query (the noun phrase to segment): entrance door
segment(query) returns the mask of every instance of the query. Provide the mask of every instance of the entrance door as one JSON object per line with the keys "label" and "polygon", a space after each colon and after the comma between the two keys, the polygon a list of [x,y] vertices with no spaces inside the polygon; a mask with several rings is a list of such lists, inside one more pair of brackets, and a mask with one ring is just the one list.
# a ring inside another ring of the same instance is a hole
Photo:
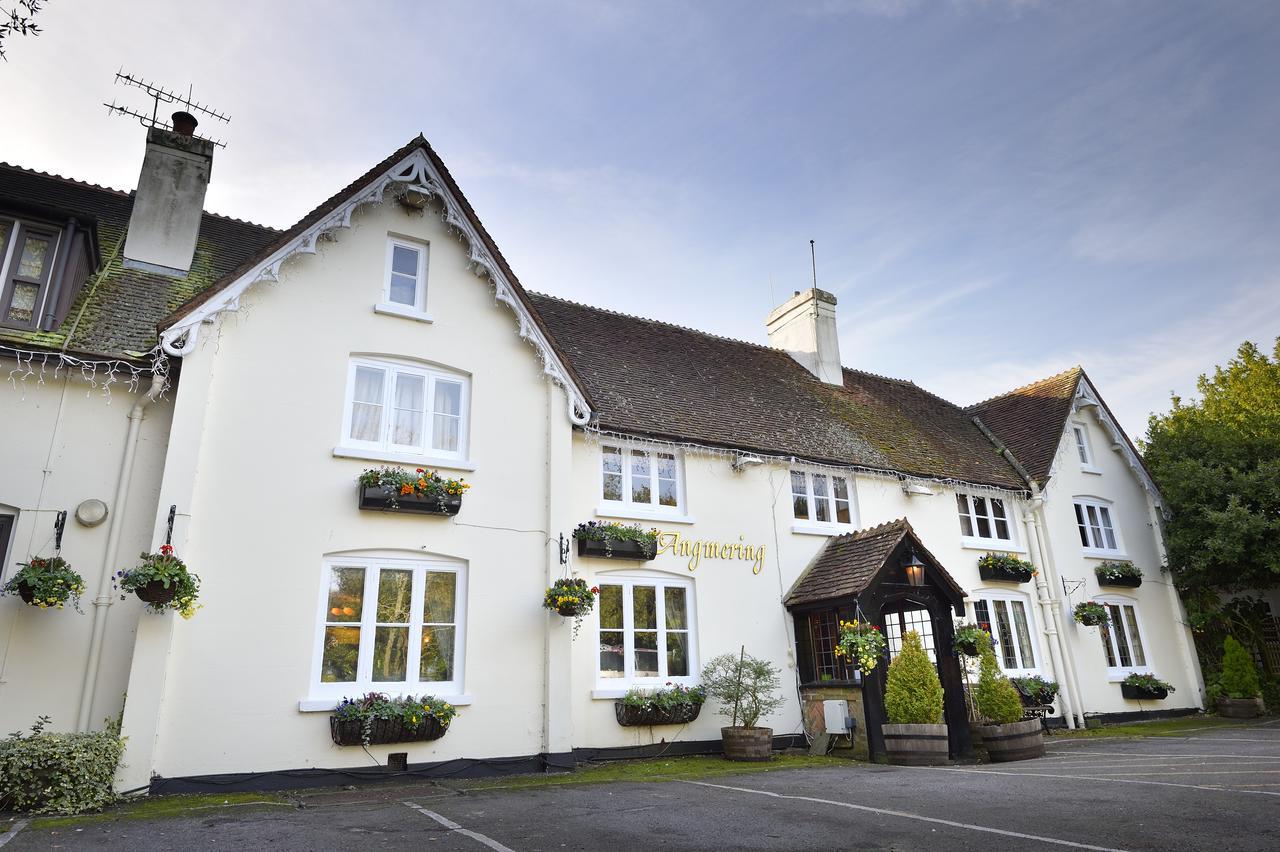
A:
{"label": "entrance door", "polygon": [[886,609],[883,613],[885,634],[891,661],[901,652],[903,635],[907,632],[914,630],[920,635],[923,645],[932,662],[937,665],[937,659],[932,616],[928,610],[906,601],[895,609]]}

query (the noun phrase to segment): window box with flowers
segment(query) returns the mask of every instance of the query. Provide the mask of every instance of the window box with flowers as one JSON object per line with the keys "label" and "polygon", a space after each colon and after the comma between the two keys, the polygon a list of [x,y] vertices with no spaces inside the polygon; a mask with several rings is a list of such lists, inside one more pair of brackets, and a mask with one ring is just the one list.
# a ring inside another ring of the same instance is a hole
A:
{"label": "window box with flowers", "polygon": [[574,531],[573,537],[577,542],[578,556],[648,561],[656,558],[658,530],[654,529],[645,530],[639,524],[627,525],[615,522],[600,522],[591,521],[580,524]]}
{"label": "window box with flowers", "polygon": [[69,601],[76,610],[80,611],[79,600],[85,589],[83,578],[71,568],[68,562],[59,556],[49,558],[33,557],[26,563],[19,563],[19,570],[0,589],[0,595],[16,594],[28,605],[42,609],[62,609]]}
{"label": "window box with flowers", "polygon": [[620,726],[649,726],[687,724],[693,721],[699,716],[701,708],[706,699],[706,690],[699,686],[689,687],[669,682],[666,687],[652,691],[639,688],[631,688],[623,698],[615,702],[615,715]]}
{"label": "window box with flowers", "polygon": [[1131,673],[1120,684],[1123,698],[1134,700],[1162,700],[1167,698],[1169,693],[1175,690],[1173,686],[1152,674],[1146,673]]}
{"label": "window box with flowers", "polygon": [[1033,565],[1010,554],[1000,553],[988,553],[978,559],[980,578],[985,581],[1024,583],[1031,581],[1038,573]]}
{"label": "window box with flowers", "polygon": [[443,478],[438,473],[421,468],[413,471],[387,466],[365,470],[358,479],[360,509],[449,516],[458,514],[461,508],[463,495],[471,486],[462,479]]}
{"label": "window box with flowers", "polygon": [[166,609],[172,609],[185,619],[190,619],[202,605],[197,603],[200,585],[200,577],[190,572],[182,561],[174,555],[174,549],[169,543],[161,546],[158,553],[141,553],[141,564],[134,568],[117,572],[115,586],[122,592],[133,592],[138,598],[146,603],[152,612],[161,613]]}
{"label": "window box with flowers", "polygon": [[1102,604],[1094,601],[1087,601],[1076,605],[1073,611],[1074,620],[1083,626],[1099,626],[1109,623],[1109,618],[1106,607]]}
{"label": "window box with flowers", "polygon": [[431,696],[407,696],[392,698],[382,693],[371,692],[357,699],[344,698],[330,717],[330,729],[333,742],[340,746],[348,746],[433,741],[444,735],[457,711],[453,705]]}
{"label": "window box with flowers", "polygon": [[1095,574],[1100,585],[1136,588],[1141,585],[1143,577],[1142,570],[1138,567],[1129,562],[1105,561],[1094,567]]}

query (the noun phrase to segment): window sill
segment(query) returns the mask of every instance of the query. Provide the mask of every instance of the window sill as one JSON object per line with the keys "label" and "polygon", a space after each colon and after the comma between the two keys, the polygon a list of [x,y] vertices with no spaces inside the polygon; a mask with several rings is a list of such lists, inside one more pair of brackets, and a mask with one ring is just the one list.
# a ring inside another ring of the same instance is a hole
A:
{"label": "window sill", "polygon": [[1080,469],[1084,473],[1094,475],[1102,475],[1103,471],[1101,469],[1091,466],[1082,465]]}
{"label": "window sill", "polygon": [[1010,540],[986,539],[975,537],[961,536],[961,548],[988,551],[995,551],[1021,554],[1026,555],[1026,549]]}
{"label": "window sill", "polygon": [[656,690],[669,685],[678,685],[686,687],[692,687],[698,685],[694,678],[677,678],[652,682],[630,683],[617,687],[592,689],[590,696],[592,700],[606,700],[611,701],[624,698],[630,689],[635,688],[650,690]]}
{"label": "window sill", "polygon": [[382,302],[375,304],[373,309],[376,314],[394,316],[426,323],[433,323],[433,318],[429,313],[410,307],[393,303]]}
{"label": "window sill", "polygon": [[469,460],[446,457],[409,454],[378,450],[370,450],[342,447],[335,447],[332,452],[334,458],[347,458],[415,465],[423,467],[440,468],[453,470],[470,471],[476,470],[476,465]]}
{"label": "window sill", "polygon": [[791,532],[795,534],[826,536],[833,536],[854,532],[858,529],[852,524],[827,523],[807,521],[794,521],[791,526]]}
{"label": "window sill", "polygon": [[[299,712],[331,712],[342,702],[341,698],[318,697],[301,699],[298,706]],[[473,698],[470,694],[456,694],[452,695],[443,694],[433,696],[455,706],[466,706],[472,704]],[[387,692],[393,699],[409,693]]]}
{"label": "window sill", "polygon": [[1082,549],[1082,554],[1085,558],[1105,560],[1117,560],[1122,561],[1130,559],[1123,551],[1110,551],[1091,549]]}
{"label": "window sill", "polygon": [[1119,683],[1124,681],[1130,674],[1151,674],[1153,670],[1149,667],[1135,667],[1137,668],[1117,669],[1108,669],[1107,680],[1110,683]]}
{"label": "window sill", "polygon": [[692,524],[696,522],[695,518],[686,514],[676,511],[667,512],[641,509],[622,504],[601,503],[596,510],[597,517],[647,521],[682,524]]}

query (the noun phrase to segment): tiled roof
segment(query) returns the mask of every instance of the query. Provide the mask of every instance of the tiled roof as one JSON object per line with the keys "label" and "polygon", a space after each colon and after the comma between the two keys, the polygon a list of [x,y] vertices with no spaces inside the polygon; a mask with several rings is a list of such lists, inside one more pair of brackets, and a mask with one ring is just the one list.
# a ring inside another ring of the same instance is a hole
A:
{"label": "tiled roof", "polygon": [[84,286],[60,328],[47,332],[0,328],[0,343],[46,349],[64,349],[79,354],[137,359],[156,345],[156,324],[179,305],[213,283],[278,234],[274,229],[205,212],[190,273],[183,279],[123,267],[120,255],[132,208],[133,194],[0,163],[0,210],[6,207],[73,217],[94,227],[102,265]]}
{"label": "tiled roof", "polygon": [[1069,414],[1079,381],[1083,374],[1081,367],[1074,367],[1061,373],[968,407],[966,411],[975,416],[1003,442],[1036,482],[1042,483],[1047,479]]}
{"label": "tiled roof", "polygon": [[962,409],[911,383],[846,369],[843,388],[824,384],[783,351],[647,319],[620,314],[532,292],[529,297],[583,382],[596,410],[598,427],[604,430],[799,458],[810,461],[870,468],[1018,489],[1026,486]]}
{"label": "tiled roof", "polygon": [[937,578],[950,588],[955,602],[964,599],[965,592],[921,542],[906,518],[889,522],[869,529],[830,538],[824,548],[795,583],[784,599],[784,604],[789,607],[809,603],[855,597],[866,590],[905,537],[910,536],[919,556],[935,568]]}

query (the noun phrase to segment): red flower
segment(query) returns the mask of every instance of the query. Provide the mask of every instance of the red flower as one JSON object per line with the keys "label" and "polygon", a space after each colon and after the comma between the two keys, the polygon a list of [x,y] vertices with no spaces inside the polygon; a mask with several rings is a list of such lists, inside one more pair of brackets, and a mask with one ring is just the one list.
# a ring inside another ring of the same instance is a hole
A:
{"label": "red flower", "polygon": [[169,544],[165,544],[160,547],[160,553],[165,556],[172,555],[174,548]]}
{"label": "red flower", "polygon": [[423,473],[426,471],[425,470],[421,468],[419,468],[415,470],[419,473]]}

